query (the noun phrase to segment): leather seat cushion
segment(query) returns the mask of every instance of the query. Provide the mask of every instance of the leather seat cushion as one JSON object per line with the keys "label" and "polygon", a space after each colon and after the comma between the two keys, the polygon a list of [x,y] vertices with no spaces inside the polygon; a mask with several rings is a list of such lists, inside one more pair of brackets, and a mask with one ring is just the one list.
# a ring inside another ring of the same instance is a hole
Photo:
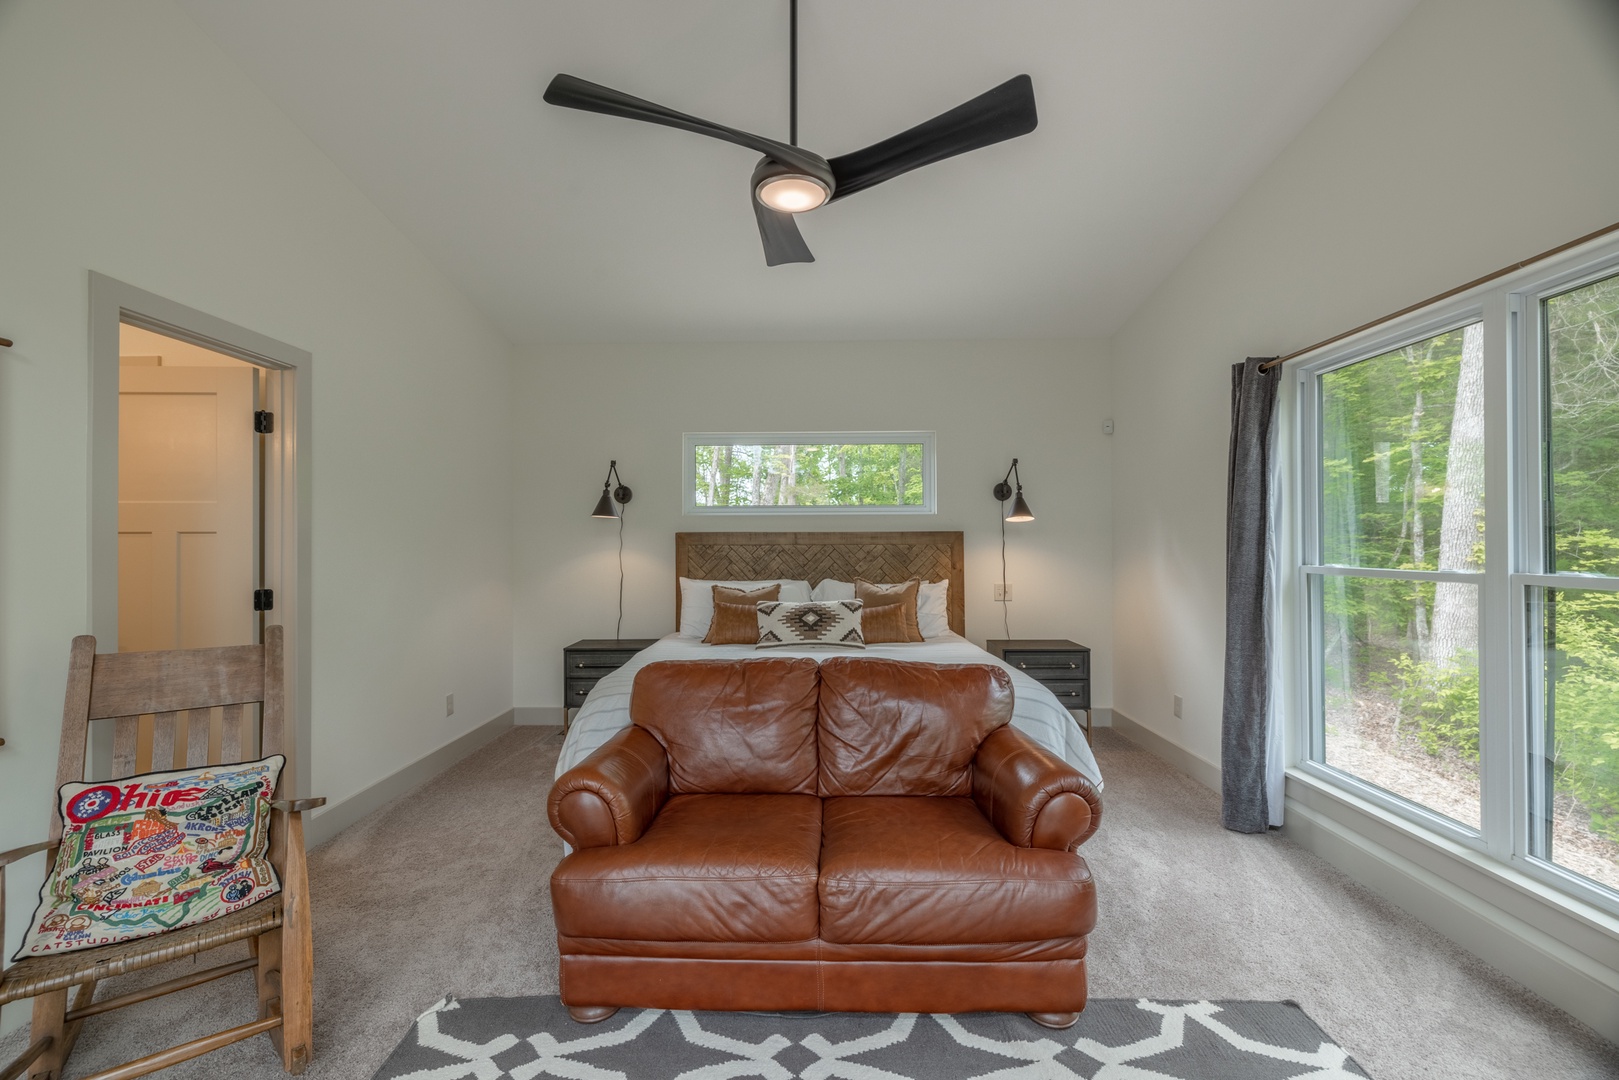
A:
{"label": "leather seat cushion", "polygon": [[1095,924],[1094,886],[1084,859],[1068,851],[1016,847],[1004,839],[969,797],[864,797],[826,798],[823,808],[820,895],[820,932],[824,941],[851,944],[950,944],[1041,941],[1087,935]]}
{"label": "leather seat cushion", "polygon": [[577,850],[560,863],[550,882],[558,932],[569,937],[677,941],[803,941],[816,937],[818,922],[817,878],[822,804],[816,796],[788,794],[702,794],[671,796],[646,831],[635,843]]}

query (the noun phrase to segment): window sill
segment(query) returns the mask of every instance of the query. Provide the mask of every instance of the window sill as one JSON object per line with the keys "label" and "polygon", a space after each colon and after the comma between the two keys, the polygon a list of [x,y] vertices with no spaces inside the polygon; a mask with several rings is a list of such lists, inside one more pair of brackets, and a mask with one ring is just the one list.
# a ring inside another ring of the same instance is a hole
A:
{"label": "window sill", "polygon": [[1412,862],[1444,880],[1450,886],[1553,937],[1614,972],[1619,972],[1619,916],[1560,890],[1487,853],[1418,824],[1325,779],[1294,767],[1286,771],[1286,798],[1358,836]]}

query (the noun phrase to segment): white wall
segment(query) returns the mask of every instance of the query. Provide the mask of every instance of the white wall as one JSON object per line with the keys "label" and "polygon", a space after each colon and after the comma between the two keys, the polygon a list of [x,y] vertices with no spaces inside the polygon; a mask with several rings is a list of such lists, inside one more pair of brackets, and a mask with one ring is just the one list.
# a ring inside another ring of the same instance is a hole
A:
{"label": "white wall", "polygon": [[[561,649],[575,638],[613,636],[617,600],[616,525],[588,517],[611,458],[634,493],[625,522],[626,592],[623,636],[661,636],[674,629],[674,534],[679,531],[960,529],[965,532],[968,636],[976,641],[1004,636],[991,585],[1000,579],[999,506],[990,493],[1016,455],[1035,522],[1007,525],[1012,635],[1072,638],[1093,648],[1093,700],[1101,707],[1111,703],[1111,439],[1101,431],[1110,400],[1106,347],[1091,341],[998,341],[813,344],[565,346],[534,350],[519,356],[516,394],[519,410],[516,567],[515,700],[520,708],[561,707]],[[683,516],[681,454],[684,431],[936,430],[939,513],[932,515]]]}
{"label": "white wall", "polygon": [[[105,3],[34,0],[0,5],[0,332],[17,346],[0,352],[0,737],[0,850],[44,838],[51,796],[69,640],[88,629],[88,279],[93,269],[313,353],[313,792],[340,801],[511,707],[511,350],[482,317],[188,20],[166,1]],[[8,874],[13,915],[5,941],[13,949],[39,873],[36,859]],[[444,718],[444,695],[454,691],[458,714]]]}
{"label": "white wall", "polygon": [[[1426,0],[1325,107],[1114,338],[1115,448],[1115,709],[1208,761],[1218,762],[1224,631],[1224,532],[1230,365],[1246,356],[1287,353],[1619,220],[1619,36],[1609,0]],[[1183,719],[1172,715],[1172,694],[1186,698]]]}

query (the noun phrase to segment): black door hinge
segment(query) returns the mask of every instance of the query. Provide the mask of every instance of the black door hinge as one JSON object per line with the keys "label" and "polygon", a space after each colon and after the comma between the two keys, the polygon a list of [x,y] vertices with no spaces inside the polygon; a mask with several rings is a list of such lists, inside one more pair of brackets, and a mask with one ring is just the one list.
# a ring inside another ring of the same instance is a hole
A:
{"label": "black door hinge", "polygon": [[253,596],[253,611],[270,611],[274,609],[274,595],[272,589],[255,589]]}
{"label": "black door hinge", "polygon": [[269,434],[274,432],[274,416],[272,412],[260,410],[254,413],[254,432],[261,434]]}

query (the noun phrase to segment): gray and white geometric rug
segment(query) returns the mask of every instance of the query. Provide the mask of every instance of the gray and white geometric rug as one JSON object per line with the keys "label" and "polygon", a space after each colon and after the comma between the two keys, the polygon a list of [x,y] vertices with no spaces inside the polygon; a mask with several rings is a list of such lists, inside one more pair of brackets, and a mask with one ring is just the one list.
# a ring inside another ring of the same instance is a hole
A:
{"label": "gray and white geometric rug", "polygon": [[1073,1029],[1057,1032],[1040,1027],[1020,1014],[738,1013],[624,1009],[603,1023],[587,1026],[572,1022],[556,996],[454,1000],[447,997],[425,1013],[377,1073],[376,1080],[536,1080],[545,1076],[575,1080],[794,1080],[1331,1080],[1369,1076],[1293,1002],[1092,1000]]}

